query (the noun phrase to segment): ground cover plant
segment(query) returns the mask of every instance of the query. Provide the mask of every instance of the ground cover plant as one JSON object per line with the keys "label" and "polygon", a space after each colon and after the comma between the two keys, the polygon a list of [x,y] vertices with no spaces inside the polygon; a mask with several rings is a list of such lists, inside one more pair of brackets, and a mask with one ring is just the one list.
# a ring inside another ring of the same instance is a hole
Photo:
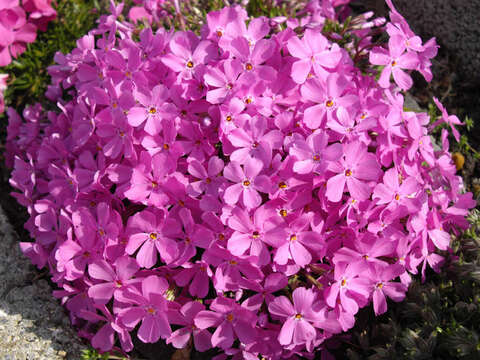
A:
{"label": "ground cover plant", "polygon": [[[438,272],[450,247],[450,236],[469,227],[465,217],[475,204],[470,193],[463,193],[463,183],[450,156],[447,130],[442,130],[441,147],[435,149],[428,132],[445,123],[456,139],[459,120],[434,99],[441,115],[433,120],[429,115],[405,110],[402,92],[412,87],[411,71],[417,71],[431,81],[430,60],[438,50],[434,39],[422,43],[390,2],[390,20],[372,18],[372,14],[349,16],[345,1],[311,2],[294,17],[249,18],[245,9],[235,4],[209,13],[198,33],[187,30],[190,19],[182,17],[181,3],[144,2],[129,10],[130,23],[122,20],[123,5],[111,4],[110,14],[102,16],[97,27],[77,42],[77,48],[69,54],[56,56],[57,65],[48,68],[53,80],[46,95],[59,109],[47,112],[40,104],[28,106],[21,116],[10,107],[6,158],[13,169],[11,183],[18,191],[14,195],[31,215],[26,225],[35,241],[21,244],[23,250],[39,268],[47,266],[60,290],[55,293],[70,311],[72,322],[99,351],[133,350],[132,336],[151,344],[163,339],[181,349],[192,342],[197,350],[221,349],[220,357],[284,359],[298,355],[309,357],[318,349],[327,358],[330,353],[325,345],[333,336],[353,328],[358,310],[372,303],[376,315],[387,312],[386,298],[401,302],[415,273],[424,278],[428,267]],[[379,37],[382,32],[388,40],[384,45]],[[180,30],[166,28],[176,23]]]}

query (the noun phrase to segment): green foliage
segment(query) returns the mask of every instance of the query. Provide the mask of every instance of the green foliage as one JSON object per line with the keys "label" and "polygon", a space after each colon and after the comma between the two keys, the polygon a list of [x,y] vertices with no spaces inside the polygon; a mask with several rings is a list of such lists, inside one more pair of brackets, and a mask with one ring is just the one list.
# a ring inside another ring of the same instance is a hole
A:
{"label": "green foliage", "polygon": [[128,359],[122,356],[113,355],[113,354],[107,352],[107,353],[100,354],[100,353],[93,349],[84,349],[86,350],[82,350],[81,359],[84,360],[126,360]]}
{"label": "green foliage", "polygon": [[36,41],[27,47],[27,51],[0,72],[9,74],[9,85],[5,95],[6,105],[12,106],[21,111],[27,103],[44,102],[44,94],[50,81],[50,77],[47,72],[47,67],[54,63],[54,56],[57,51],[67,54],[75,47],[76,40],[93,28],[96,20],[101,12],[105,11],[106,2],[97,0],[58,0],[56,8],[58,14],[57,19],[48,24],[47,32],[38,32]]}
{"label": "green foliage", "polygon": [[411,285],[405,301],[398,303],[389,302],[389,312],[375,319],[372,309],[363,309],[358,315],[356,326],[348,333],[351,337],[336,353],[339,358],[379,360],[388,359],[446,359],[480,359],[480,211],[474,209],[468,218],[472,227],[454,240],[452,245],[456,256],[447,255],[446,263],[441,274],[427,273],[427,281],[423,283],[417,277]]}

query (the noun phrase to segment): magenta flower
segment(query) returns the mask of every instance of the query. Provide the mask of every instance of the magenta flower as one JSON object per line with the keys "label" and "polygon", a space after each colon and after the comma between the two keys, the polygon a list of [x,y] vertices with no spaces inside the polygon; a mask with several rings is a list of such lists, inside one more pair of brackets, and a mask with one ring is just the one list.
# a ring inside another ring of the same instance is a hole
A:
{"label": "magenta flower", "polygon": [[145,210],[130,217],[127,227],[128,243],[125,250],[127,254],[132,255],[139,249],[136,258],[140,267],[150,268],[154,266],[157,261],[158,252],[162,261],[168,264],[174,261],[178,256],[177,242],[173,239],[181,233],[180,224],[173,219],[165,218],[165,214],[161,211],[154,212],[149,210]]}
{"label": "magenta flower", "polygon": [[404,272],[404,268],[397,264],[394,265],[382,266],[377,265],[370,268],[372,282],[374,282],[374,290],[372,295],[375,314],[378,315],[385,313],[387,310],[386,296],[397,302],[398,302],[404,299],[407,288],[403,283],[392,281]]}
{"label": "magenta flower", "polygon": [[419,64],[418,55],[413,52],[405,52],[406,48],[406,44],[402,36],[396,35],[390,37],[388,45],[389,50],[377,47],[372,50],[370,54],[370,62],[375,65],[381,65],[385,66],[378,81],[379,85],[385,88],[390,88],[390,78],[392,74],[396,84],[403,90],[407,90],[411,88],[413,84],[413,79],[403,70],[413,70],[417,68]]}
{"label": "magenta flower", "polygon": [[288,42],[288,49],[292,56],[299,59],[292,66],[292,77],[294,81],[300,84],[304,83],[311,73],[312,69],[315,74],[320,77],[325,75],[327,69],[332,69],[338,66],[342,56],[339,46],[333,46],[330,50],[328,41],[324,36],[317,32],[307,28],[301,41],[297,36],[292,36]]}
{"label": "magenta flower", "polygon": [[352,198],[359,200],[365,200],[369,198],[371,193],[371,188],[366,181],[376,181],[380,175],[380,168],[376,160],[375,155],[368,152],[367,147],[362,143],[358,141],[344,145],[344,157],[339,162],[330,164],[329,169],[338,174],[328,179],[326,196],[330,201],[337,202],[341,200],[346,184]]}
{"label": "magenta flower", "polygon": [[260,175],[263,165],[261,161],[254,159],[249,159],[245,164],[243,168],[236,162],[232,162],[227,165],[224,170],[224,174],[225,178],[236,184],[230,186],[225,190],[224,197],[225,202],[230,205],[234,205],[238,203],[241,195],[243,204],[249,209],[257,208],[261,203],[261,196],[259,192],[269,193],[270,181],[266,175]]}
{"label": "magenta flower", "polygon": [[211,340],[212,346],[217,346],[223,349],[227,349],[232,346],[235,338],[238,338],[243,344],[249,344],[255,339],[256,331],[255,327],[257,319],[254,313],[239,305],[234,300],[224,297],[217,297],[210,306],[210,311],[201,311],[197,313],[194,320],[196,328],[205,329],[213,327],[216,329],[212,335]]}
{"label": "magenta flower", "polygon": [[306,99],[317,104],[309,107],[305,109],[303,121],[307,127],[313,130],[323,127],[326,120],[331,121],[334,113],[338,107],[350,108],[358,99],[356,95],[347,93],[349,82],[345,77],[335,73],[328,75],[325,82],[319,79],[313,79],[305,83],[301,88],[301,94]]}
{"label": "magenta flower", "polygon": [[114,264],[114,268],[107,262],[103,260],[98,260],[90,264],[88,268],[88,272],[91,278],[98,280],[103,280],[103,282],[90,287],[88,291],[89,296],[94,299],[97,304],[106,304],[113,296],[118,300],[119,293],[127,286],[138,281],[132,278],[139,269],[140,268],[134,259],[125,256],[117,259]]}
{"label": "magenta flower", "polygon": [[296,160],[293,167],[294,171],[300,174],[307,174],[313,172],[320,174],[324,173],[330,161],[335,161],[339,159],[342,153],[341,144],[337,143],[331,145],[327,147],[328,143],[328,136],[325,132],[315,131],[313,134],[309,135],[305,141],[294,142],[289,152]]}
{"label": "magenta flower", "polygon": [[183,327],[173,332],[167,340],[167,344],[171,344],[175,347],[180,349],[184,348],[192,337],[195,348],[199,351],[205,351],[212,347],[211,340],[212,334],[205,329],[199,329],[195,324],[195,318],[197,317],[198,313],[205,310],[205,306],[197,301],[191,301],[182,306],[179,312],[180,316],[176,319],[172,320],[172,323],[183,326]]}
{"label": "magenta flower", "polygon": [[453,115],[448,115],[446,108],[444,107],[436,97],[433,98],[433,99],[435,103],[440,110],[442,114],[441,118],[434,122],[431,126],[431,128],[433,128],[438,125],[442,123],[446,123],[451,129],[454,136],[457,142],[461,141],[460,140],[460,135],[458,131],[454,126],[455,125],[464,125],[458,118],[457,116]]}
{"label": "magenta flower", "polygon": [[289,344],[299,345],[313,341],[316,335],[316,330],[312,324],[319,320],[319,314],[315,311],[316,293],[311,289],[307,289],[303,287],[299,287],[293,291],[292,295],[293,301],[293,305],[287,297],[281,296],[274,299],[268,306],[269,311],[274,315],[282,319],[286,319],[282,326],[281,330],[278,336],[278,340],[281,345],[291,345]]}
{"label": "magenta flower", "polygon": [[122,293],[122,301],[131,305],[121,309],[118,315],[119,319],[127,328],[132,329],[141,321],[142,322],[138,331],[137,335],[139,339],[146,343],[156,343],[160,338],[167,339],[171,334],[171,330],[167,315],[168,304],[164,296],[169,286],[165,279],[152,275],[143,280],[141,284],[141,291],[129,288]]}
{"label": "magenta flower", "polygon": [[371,293],[371,280],[360,276],[363,272],[368,270],[369,268],[364,262],[357,262],[352,264],[342,263],[335,265],[334,277],[335,282],[324,291],[325,302],[331,307],[335,307],[338,300],[345,310],[352,314],[356,314],[361,306],[364,306]]}
{"label": "magenta flower", "polygon": [[120,323],[118,318],[113,316],[105,305],[97,305],[98,310],[102,312],[103,316],[85,309],[80,309],[79,316],[86,320],[94,322],[100,321],[105,322],[99,329],[91,339],[92,345],[95,348],[105,352],[112,350],[115,343],[115,333],[117,333],[122,349],[128,352],[133,349],[133,345],[130,334],[123,324]]}
{"label": "magenta flower", "polygon": [[129,124],[135,128],[144,124],[144,129],[149,135],[154,135],[163,129],[161,120],[164,118],[168,118],[173,111],[173,105],[166,103],[169,96],[168,90],[165,86],[157,85],[152,91],[151,95],[145,94],[139,91],[136,94],[136,100],[138,100],[141,106],[134,107],[128,110],[127,116]]}

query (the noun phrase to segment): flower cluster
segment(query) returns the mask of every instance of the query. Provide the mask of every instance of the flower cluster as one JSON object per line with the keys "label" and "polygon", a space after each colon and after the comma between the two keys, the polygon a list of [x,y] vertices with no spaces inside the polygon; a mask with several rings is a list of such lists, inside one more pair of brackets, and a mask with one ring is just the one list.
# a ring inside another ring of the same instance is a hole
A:
{"label": "flower cluster", "polygon": [[21,54],[26,50],[26,44],[31,43],[36,39],[36,35],[37,29],[45,32],[48,22],[56,18],[56,12],[51,6],[51,0],[22,0],[21,5],[19,0],[2,0],[0,3],[0,34],[2,34],[0,41],[0,66],[7,66],[12,60],[12,56],[15,58]]}
{"label": "flower cluster", "polygon": [[[56,291],[83,336],[102,352],[120,346],[126,353],[133,348],[131,335],[149,344],[163,339],[181,349],[191,341],[200,352],[216,346],[224,352],[220,357],[279,359],[308,354],[322,347],[325,340],[354,326],[357,310],[372,303],[376,315],[386,312],[388,299],[402,301],[413,273],[425,275],[427,266],[439,271],[443,258],[437,250],[449,250],[450,234],[468,226],[464,217],[474,205],[471,194],[462,194],[463,185],[451,159],[446,129],[442,134],[442,147],[435,147],[428,133],[429,115],[404,110],[404,97],[398,88],[408,88],[410,69],[429,74],[429,60],[436,49],[433,41],[423,45],[393,8],[386,30],[390,37],[388,49],[372,46],[370,30],[384,21],[365,14],[354,18],[342,34],[322,31],[322,23],[337,16],[326,11],[347,1],[323,2],[324,6],[312,7],[307,20],[289,21],[249,18],[244,9],[236,5],[209,14],[200,36],[188,31],[144,30],[137,34],[133,25],[117,20],[121,7],[112,6],[112,15],[102,17],[98,28],[78,41],[77,48],[69,55],[58,54],[50,71],[53,81],[46,96],[58,103],[59,112],[45,112],[38,106],[27,107],[22,117],[9,108],[7,159],[14,168],[11,179],[17,200],[27,208],[31,217],[26,225],[35,241],[21,243],[22,250],[39,267],[47,266],[60,290]],[[356,60],[365,58],[384,66],[379,82],[375,81],[375,68],[361,71]],[[442,107],[442,121],[456,125]],[[352,42],[341,42],[347,32]]]}

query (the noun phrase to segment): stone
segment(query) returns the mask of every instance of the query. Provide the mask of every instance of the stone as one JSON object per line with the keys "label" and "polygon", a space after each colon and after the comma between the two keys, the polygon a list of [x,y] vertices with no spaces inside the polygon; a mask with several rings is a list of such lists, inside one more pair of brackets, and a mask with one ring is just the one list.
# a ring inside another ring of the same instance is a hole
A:
{"label": "stone", "polygon": [[[450,59],[455,59],[457,76],[470,84],[480,84],[480,40],[480,22],[477,17],[480,12],[480,0],[474,0],[399,0],[393,0],[394,5],[407,21],[414,32],[421,36],[424,42],[435,36],[438,44],[447,51]],[[387,8],[384,0],[359,0],[353,3],[363,4],[367,9],[374,10],[378,15],[387,15]]]}

